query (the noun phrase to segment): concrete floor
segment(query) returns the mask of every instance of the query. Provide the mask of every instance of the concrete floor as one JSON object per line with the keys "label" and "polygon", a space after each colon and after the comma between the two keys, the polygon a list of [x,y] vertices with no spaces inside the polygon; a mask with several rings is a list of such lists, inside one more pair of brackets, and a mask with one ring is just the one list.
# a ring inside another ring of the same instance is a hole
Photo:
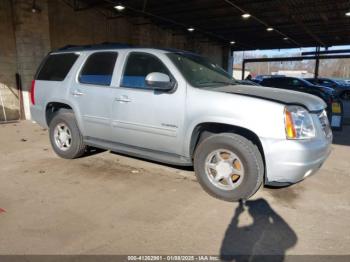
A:
{"label": "concrete floor", "polygon": [[54,154],[49,144],[47,132],[27,121],[14,124],[0,125],[0,254],[220,254],[235,253],[274,254],[350,254],[350,149],[349,126],[341,134],[337,134],[333,152],[324,166],[317,174],[294,186],[280,189],[262,189],[242,208],[238,204],[224,202],[208,196],[197,183],[191,170],[174,168],[105,152],[74,160],[62,160]]}

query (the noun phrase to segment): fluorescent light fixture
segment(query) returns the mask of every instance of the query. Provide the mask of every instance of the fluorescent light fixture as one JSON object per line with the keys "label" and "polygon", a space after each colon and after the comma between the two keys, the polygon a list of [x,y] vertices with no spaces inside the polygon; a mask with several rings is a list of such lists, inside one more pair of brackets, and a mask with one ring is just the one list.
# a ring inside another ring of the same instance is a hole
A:
{"label": "fluorescent light fixture", "polygon": [[266,30],[270,32],[274,30],[274,28],[270,27],[266,28]]}
{"label": "fluorescent light fixture", "polygon": [[115,9],[119,11],[123,11],[125,8],[126,7],[120,4],[117,5],[113,7],[115,8]]}
{"label": "fluorescent light fixture", "polygon": [[350,17],[350,11],[346,13],[345,14],[345,15]]}
{"label": "fluorescent light fixture", "polygon": [[191,27],[187,29],[189,32],[193,32],[195,29],[192,27]]}
{"label": "fluorescent light fixture", "polygon": [[282,39],[286,41],[290,39],[288,37],[284,37],[284,38]]}
{"label": "fluorescent light fixture", "polygon": [[31,12],[34,13],[38,13],[42,10],[36,5],[36,1],[34,0],[33,0]]}
{"label": "fluorescent light fixture", "polygon": [[237,42],[234,41],[230,41],[230,44],[233,45]]}
{"label": "fluorescent light fixture", "polygon": [[248,13],[244,13],[243,15],[242,13],[242,18],[245,19],[247,19],[251,17],[252,16]]}

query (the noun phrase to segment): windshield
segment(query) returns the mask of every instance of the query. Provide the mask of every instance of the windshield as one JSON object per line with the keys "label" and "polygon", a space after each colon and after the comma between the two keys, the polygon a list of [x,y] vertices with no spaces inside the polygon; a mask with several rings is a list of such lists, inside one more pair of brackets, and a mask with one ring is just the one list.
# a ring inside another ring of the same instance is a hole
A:
{"label": "windshield", "polygon": [[235,80],[226,72],[223,69],[206,58],[195,54],[185,53],[168,53],[167,55],[179,70],[185,78],[192,86],[200,88],[205,88],[216,87],[235,84]]}

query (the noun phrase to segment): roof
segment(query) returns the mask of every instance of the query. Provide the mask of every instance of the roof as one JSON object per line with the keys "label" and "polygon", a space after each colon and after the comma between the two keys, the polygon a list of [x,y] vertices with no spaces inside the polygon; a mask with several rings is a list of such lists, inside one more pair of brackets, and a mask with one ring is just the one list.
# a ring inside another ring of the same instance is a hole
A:
{"label": "roof", "polygon": [[[108,18],[119,18],[125,16],[133,23],[137,24],[136,19],[140,17],[146,17],[163,28],[167,28],[181,34],[188,35],[203,41],[205,37],[218,42],[228,45],[230,41],[235,41],[233,48],[237,50],[243,50],[322,46],[343,45],[350,44],[350,17],[344,14],[350,11],[350,0],[344,0],[233,0],[189,0],[185,1],[171,0],[136,0],[120,1],[127,7],[121,12],[116,11],[113,7],[119,1],[101,0],[67,0],[75,10],[97,9]],[[242,18],[243,13],[248,13],[252,16],[248,19]],[[187,27],[192,27],[196,30],[191,33],[187,31]],[[272,27],[274,31],[266,31],[267,27]]]}

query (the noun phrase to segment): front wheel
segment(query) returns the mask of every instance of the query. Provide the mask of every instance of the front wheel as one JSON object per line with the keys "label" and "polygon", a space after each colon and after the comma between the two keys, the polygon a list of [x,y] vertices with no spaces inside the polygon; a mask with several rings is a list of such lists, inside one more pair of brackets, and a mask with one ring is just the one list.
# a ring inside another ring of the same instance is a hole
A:
{"label": "front wheel", "polygon": [[202,141],[196,148],[194,156],[194,167],[197,178],[204,190],[209,194],[217,198],[227,201],[234,202],[243,199],[247,199],[253,195],[262,184],[264,173],[264,166],[262,157],[256,145],[246,138],[236,134],[230,133],[217,134],[212,135]]}

